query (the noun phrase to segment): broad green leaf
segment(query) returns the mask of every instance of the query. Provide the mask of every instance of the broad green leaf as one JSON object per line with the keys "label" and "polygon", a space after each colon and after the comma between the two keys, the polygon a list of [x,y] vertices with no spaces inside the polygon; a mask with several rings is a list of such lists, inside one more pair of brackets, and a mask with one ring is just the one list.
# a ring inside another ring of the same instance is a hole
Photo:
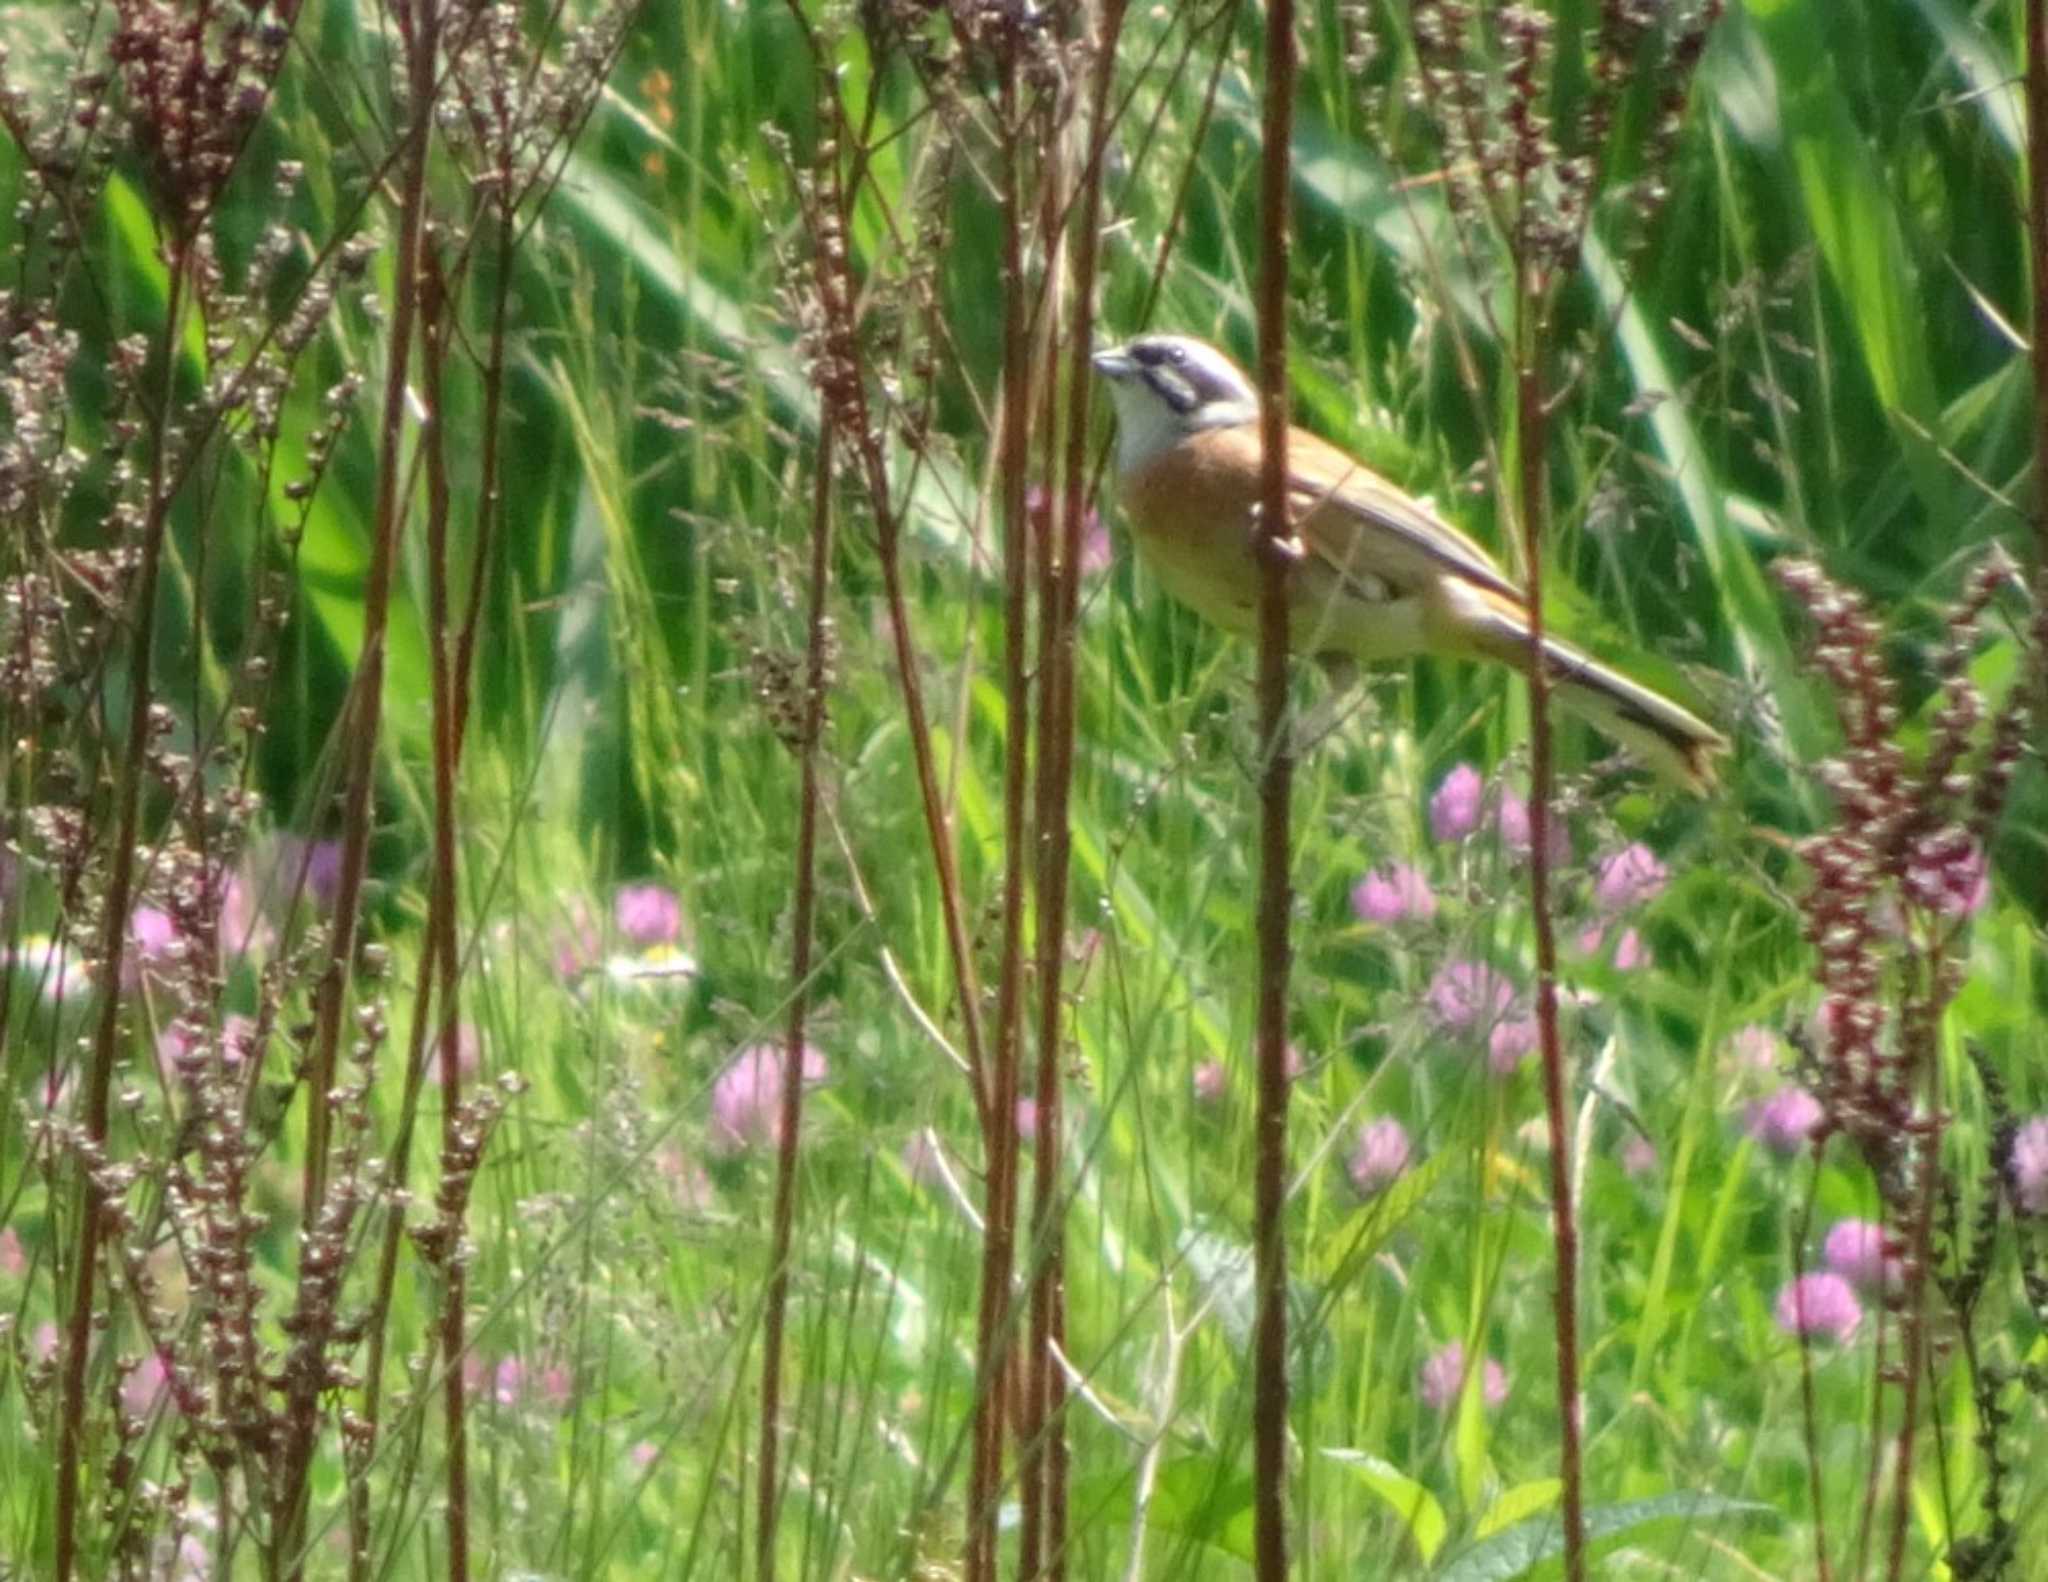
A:
{"label": "broad green leaf", "polygon": [[[1151,1531],[1210,1546],[1247,1561],[1252,1558],[1253,1490],[1250,1475],[1233,1459],[1202,1455],[1188,1455],[1167,1460],[1160,1468],[1146,1507],[1145,1525]],[[1076,1482],[1073,1497],[1075,1510],[1088,1512],[1092,1521],[1128,1525],[1134,1517],[1135,1485],[1129,1471]]]}
{"label": "broad green leaf", "polygon": [[1553,1477],[1521,1484],[1504,1491],[1490,1506],[1475,1528],[1475,1537],[1485,1539],[1542,1510],[1548,1509],[1558,1501],[1562,1488],[1562,1481]]}
{"label": "broad green leaf", "polygon": [[[1585,1511],[1585,1533],[1589,1544],[1622,1538],[1654,1523],[1681,1520],[1696,1526],[1776,1513],[1773,1507],[1759,1502],[1733,1499],[1706,1492],[1669,1494]],[[1557,1517],[1528,1520],[1463,1550],[1435,1575],[1436,1582],[1506,1582],[1563,1553],[1562,1526]]]}
{"label": "broad green leaf", "polygon": [[1424,1563],[1433,1562],[1447,1535],[1447,1521],[1440,1504],[1424,1486],[1379,1457],[1352,1449],[1325,1449],[1323,1455],[1342,1466],[1381,1499],[1405,1525]]}

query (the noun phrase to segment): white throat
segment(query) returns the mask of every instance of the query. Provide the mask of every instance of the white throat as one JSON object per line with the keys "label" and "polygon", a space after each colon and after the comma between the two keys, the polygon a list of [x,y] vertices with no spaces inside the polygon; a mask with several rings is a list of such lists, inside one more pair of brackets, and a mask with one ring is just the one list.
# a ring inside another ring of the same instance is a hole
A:
{"label": "white throat", "polygon": [[1204,429],[1253,421],[1256,416],[1256,405],[1235,401],[1214,401],[1187,415],[1176,411],[1140,380],[1110,382],[1108,387],[1117,417],[1117,470],[1122,476],[1140,470],[1189,436]]}

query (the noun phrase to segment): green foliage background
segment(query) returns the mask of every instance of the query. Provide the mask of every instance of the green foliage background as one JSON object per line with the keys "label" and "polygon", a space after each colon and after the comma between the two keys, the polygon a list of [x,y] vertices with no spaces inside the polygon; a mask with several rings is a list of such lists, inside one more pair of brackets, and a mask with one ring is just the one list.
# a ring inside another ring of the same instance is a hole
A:
{"label": "green foliage background", "polygon": [[[1798,1349],[1774,1329],[1770,1304],[1797,1257],[1874,1200],[1860,1170],[1772,1159],[1742,1137],[1743,1104],[1768,1084],[1726,1057],[1752,1023],[1788,1027],[1812,1008],[1795,838],[1826,814],[1810,769],[1834,739],[1771,564],[1810,555],[1866,592],[1893,632],[1915,707],[1962,575],[1990,544],[2023,545],[2034,458],[2026,325],[2018,5],[1749,0],[1715,29],[1667,177],[1668,192],[1624,266],[1625,214],[1565,297],[1562,335],[1580,372],[1554,446],[1554,621],[1648,676],[1692,689],[1738,744],[1724,792],[1704,805],[1579,775],[1562,905],[1573,936],[1595,923],[1596,860],[1633,839],[1652,845],[1674,877],[1637,926],[1654,963],[1624,972],[1605,948],[1572,956],[1584,1192],[1589,1496],[1631,1555],[1692,1576],[1809,1575],[1817,1513],[1838,1556],[1852,1544],[1880,1390],[1863,1347],[1819,1361],[1821,1509],[1809,1490]],[[755,0],[654,3],[513,261],[502,546],[488,566],[477,732],[462,787],[469,984],[486,1072],[532,1083],[491,1154],[472,1221],[479,1354],[570,1380],[566,1402],[503,1388],[482,1396],[475,1469],[496,1574],[735,1575],[748,1485],[768,1163],[718,1152],[707,1105],[732,1052],[773,1034],[786,994],[795,767],[759,697],[763,662],[798,650],[816,405],[797,338],[805,241],[791,194],[813,135],[808,54],[787,8]],[[1425,805],[1451,766],[1467,759],[1517,782],[1521,694],[1494,672],[1433,664],[1382,680],[1369,707],[1303,774],[1294,1038],[1303,1059],[1290,1228],[1306,1339],[1293,1424],[1303,1574],[1419,1575],[1524,1518],[1541,1518],[1556,1442],[1539,1115],[1534,1078],[1506,1080],[1421,1010],[1448,961],[1529,980],[1522,878],[1492,835],[1431,843]],[[1246,1575],[1252,656],[1169,605],[1130,556],[1106,497],[1112,566],[1085,588],[1075,852],[1070,1355],[1089,1392],[1075,1407],[1074,1575]],[[884,639],[870,525],[849,488],[832,611],[839,634],[815,1041],[832,1063],[807,1113],[786,1527],[787,1574],[938,1575],[958,1547],[977,1241],[961,1207],[903,1148],[921,1127],[943,1138],[968,1201],[978,1195],[966,1087],[905,1006],[949,1026],[950,968]],[[1296,414],[1501,544],[1484,437],[1499,426],[1506,390],[1476,297],[1502,284],[1447,259],[1448,218],[1428,121],[1408,97],[1403,11],[1363,77],[1346,70],[1339,17],[1309,13],[1297,140]],[[947,469],[927,470],[911,511],[914,613],[970,896],[992,919],[1000,867],[1001,639],[987,483],[1002,279],[984,126],[949,164],[923,87],[843,26],[842,90],[879,147],[851,237],[880,341],[934,267],[950,335],[934,375]],[[180,502],[161,649],[184,720],[226,698],[248,633],[252,590],[271,573],[293,602],[254,776],[281,831],[327,834],[339,705],[362,639],[387,245],[315,345],[281,412],[280,465],[226,451]],[[1250,352],[1259,19],[1235,6],[1157,7],[1133,16],[1119,74],[1101,316],[1110,333],[1171,326]],[[315,0],[222,230],[224,263],[281,217],[312,251],[389,214],[377,188],[396,73],[374,9]],[[1982,1172],[1972,1040],[2007,1074],[2015,1108],[2048,1109],[2041,979],[2042,777],[2024,773],[1945,1030],[1957,1164]],[[430,793],[423,562],[416,546],[394,620],[373,869],[375,931],[409,983],[425,887]],[[124,160],[86,220],[75,442],[103,421],[95,377],[115,340],[157,322],[166,285],[145,168]],[[657,877],[680,894],[699,972],[687,986],[600,972],[565,981],[552,964],[617,883]],[[1982,1466],[1961,1371],[1944,1357],[1916,1476],[1915,1554],[1979,1522]],[[0,1425],[0,1550],[41,1552],[49,1474],[28,1413]],[[1417,1369],[1460,1338],[1505,1365],[1511,1389],[1490,1415],[1475,1392],[1439,1414],[1417,1403]],[[1443,901],[1431,922],[1401,931],[1361,925],[1348,896],[1375,866],[1425,867]],[[330,475],[303,508],[287,495],[324,391],[346,369],[366,376]],[[1341,1165],[1364,1121],[1403,1121],[1417,1165],[1394,1192],[1362,1200]],[[11,73],[46,93],[68,4],[4,11]],[[0,1159],[0,1205],[32,1246],[52,1222],[16,1123]],[[394,1489],[385,1531],[394,1570],[434,1571],[431,1503]],[[65,1044],[61,1017],[22,1024],[9,1109]],[[2048,1457],[2022,1461],[2009,1505],[2048,1552]],[[2016,1306],[1990,1326],[2001,1361],[2042,1355],[2040,1327]],[[52,1315],[47,1291],[0,1275],[18,1337]],[[2010,633],[1987,644],[1973,673],[1995,700],[2015,682]],[[431,204],[453,244],[477,210],[451,171]],[[454,383],[440,420],[467,439],[481,420],[475,381]],[[1132,1557],[1138,1468],[1159,1439],[1142,1559]],[[1561,0],[1561,50],[1584,43],[1591,8]],[[267,196],[279,160],[306,175],[282,216]],[[408,1288],[401,1331],[424,1334],[431,1292]],[[906,216],[944,237],[930,260],[904,245]],[[1198,1100],[1193,1071],[1220,1062],[1226,1094]],[[1658,1166],[1626,1172],[1621,1150],[1640,1131]],[[20,179],[19,148],[0,142],[0,194]],[[1585,770],[1602,748],[1572,736],[1567,763]]]}

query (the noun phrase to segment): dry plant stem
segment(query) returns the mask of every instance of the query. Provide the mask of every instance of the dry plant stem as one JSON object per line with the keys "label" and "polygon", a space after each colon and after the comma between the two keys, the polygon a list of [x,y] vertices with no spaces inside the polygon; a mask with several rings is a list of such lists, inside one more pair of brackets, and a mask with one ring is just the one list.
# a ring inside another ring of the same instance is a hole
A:
{"label": "dry plant stem", "polygon": [[130,698],[125,753],[119,778],[116,829],[101,922],[100,958],[104,982],[86,1087],[84,1124],[91,1156],[83,1161],[72,1303],[65,1322],[62,1397],[58,1428],[54,1574],[59,1582],[69,1582],[75,1565],[82,1426],[85,1415],[85,1388],[102,1232],[98,1185],[93,1179],[106,1139],[121,1005],[120,982],[126,941],[153,696],[152,663],[156,600],[171,495],[166,491],[166,457],[187,257],[184,241],[174,239],[163,332],[157,349],[165,385],[151,445],[149,504],[135,586],[129,673]]}
{"label": "dry plant stem", "polygon": [[[1030,1282],[1018,1425],[1018,1578],[1044,1576],[1050,1448],[1045,1440],[1053,1375],[1049,1347],[1058,1245],[1053,1184],[1057,1180],[1061,1105],[1059,988],[1064,958],[1066,847],[1054,818],[1066,816],[1064,793],[1072,762],[1071,728],[1061,726],[1063,678],[1070,674],[1072,650],[1060,640],[1061,593],[1068,568],[1059,553],[1059,526],[1050,489],[1032,496],[1028,520],[1031,565],[1036,574],[1038,736],[1033,792],[1036,909],[1033,966],[1037,1021],[1034,1084],[1038,1136],[1032,1159],[1032,1212],[1024,1265]],[[1042,282],[1035,345],[1047,371],[1037,390],[1035,466],[1039,477],[1055,481],[1062,443],[1060,390],[1053,376],[1067,275],[1049,267]],[[1045,152],[1038,178],[1039,230],[1049,259],[1061,256],[1051,238],[1059,233],[1065,176],[1059,110],[1041,103],[1035,137]]]}
{"label": "dry plant stem", "polygon": [[778,1498],[778,1442],[782,1364],[801,1119],[803,1059],[815,927],[817,838],[820,797],[817,764],[827,682],[829,626],[826,612],[833,536],[831,497],[836,430],[830,410],[822,415],[814,473],[805,687],[799,744],[801,781],[794,889],[791,986],[780,1098],[777,1168],[771,1233],[769,1285],[765,1296],[757,1507],[758,1574],[762,1582],[774,1582]]}
{"label": "dry plant stem", "polygon": [[986,1223],[977,1311],[975,1429],[968,1501],[968,1582],[994,1582],[1002,1462],[1017,1197],[1017,1118],[1024,996],[1024,903],[1031,843],[1028,806],[1030,701],[1028,666],[1029,527],[1025,505],[1031,387],[1024,253],[1023,141],[1020,137],[1018,39],[1002,40],[998,115],[1007,132],[1002,168],[1003,391],[997,465],[1003,520],[1005,754],[1003,799],[1004,855],[999,976],[990,1115],[985,1133]]}
{"label": "dry plant stem", "polygon": [[[474,657],[492,551],[498,541],[499,514],[502,502],[498,465],[511,284],[516,246],[515,217],[508,197],[495,220],[497,252],[493,276],[493,318],[482,382],[481,450],[475,540],[472,550],[470,577],[454,663],[455,704],[454,713],[455,747],[458,759],[464,744],[470,707]],[[500,192],[509,192],[512,174],[508,155],[499,171]]]}
{"label": "dry plant stem", "polygon": [[[1034,1150],[1032,1211],[1026,1266],[1030,1275],[1028,1325],[1019,1427],[1021,1512],[1017,1573],[1022,1578],[1064,1578],[1066,1455],[1060,1377],[1053,1356],[1057,1338],[1063,1338],[1064,1207],[1055,1190],[1063,1163],[1061,1055],[1070,832],[1067,823],[1073,759],[1073,624],[1079,589],[1075,558],[1065,545],[1070,524],[1078,541],[1079,521],[1063,515],[1071,491],[1059,485],[1067,440],[1059,380],[1054,376],[1062,331],[1087,343],[1091,284],[1078,284],[1075,273],[1084,238],[1067,223],[1076,212],[1089,224],[1083,192],[1068,178],[1064,142],[1075,115],[1071,100],[1062,95],[1040,106],[1039,234],[1049,258],[1064,258],[1066,268],[1048,268],[1040,292],[1037,342],[1046,372],[1039,389],[1037,473],[1051,484],[1030,516],[1031,550],[1037,581],[1039,720],[1034,799],[1037,908],[1035,949],[1037,1145]],[[1088,386],[1084,374],[1069,385],[1065,415],[1085,422]],[[1099,137],[1096,121],[1083,127]]]}
{"label": "dry plant stem", "polygon": [[[327,1097],[334,1084],[338,1044],[356,946],[371,815],[391,591],[402,524],[399,475],[406,411],[406,381],[418,301],[427,158],[439,22],[439,0],[419,0],[415,8],[396,12],[407,63],[412,120],[401,165],[400,210],[386,376],[383,395],[371,561],[363,592],[363,641],[344,732],[346,757],[343,856],[334,904],[329,959],[318,987],[315,1037],[308,1082],[308,1117],[302,1200],[304,1223],[316,1223],[325,1197],[332,1121]],[[280,1547],[295,1576],[304,1569],[299,1540],[304,1528],[306,1488],[317,1429],[318,1381],[298,1378],[290,1383],[288,1443],[278,1497]]]}
{"label": "dry plant stem", "polygon": [[[1071,835],[1069,813],[1074,757],[1075,645],[1083,519],[1087,503],[1090,367],[1102,197],[1102,154],[1110,133],[1109,103],[1124,0],[1107,0],[1089,46],[1093,70],[1087,119],[1088,156],[1079,179],[1079,220],[1066,237],[1073,306],[1068,330],[1067,408],[1063,467],[1046,473],[1063,479],[1056,520],[1059,546],[1042,549],[1040,668],[1044,700],[1039,729],[1039,890],[1037,1095],[1040,1121],[1034,1161],[1032,1241],[1036,1254],[1031,1313],[1029,1400],[1037,1420],[1027,1426],[1027,1456],[1042,1457],[1042,1472],[1030,1489],[1022,1574],[1041,1574],[1038,1534],[1029,1525],[1043,1508],[1043,1574],[1056,1582],[1066,1574],[1068,1459],[1062,1378],[1051,1357],[1065,1339],[1064,1208],[1057,1191],[1063,1144],[1060,1060]],[[1047,379],[1049,409],[1055,381]]]}
{"label": "dry plant stem", "polygon": [[[922,809],[937,876],[949,955],[954,972],[970,1086],[985,1136],[991,1125],[988,1079],[980,1019],[980,992],[966,926],[957,861],[939,780],[902,575],[902,521],[891,493],[886,459],[866,394],[866,367],[859,334],[859,293],[844,238],[850,230],[852,199],[835,156],[820,160],[821,205],[808,216],[813,229],[832,228],[831,246],[819,248],[818,284],[826,347],[824,404],[841,403],[838,419],[851,441],[875,523],[877,558],[882,575],[897,682],[902,695]],[[790,0],[791,15],[806,41],[813,63],[819,124],[824,138],[843,136],[847,129],[833,61],[798,0]]]}
{"label": "dry plant stem", "polygon": [[[1814,1532],[1816,1582],[1831,1582],[1819,1446],[1819,1418],[1814,1389],[1812,1339],[1802,1324],[1798,1336],[1800,1359],[1802,1418]],[[1808,1246],[1819,1164],[1819,1148],[1814,1149],[1815,1173],[1803,1198],[1792,1239],[1795,1250]],[[1802,1259],[1795,1257],[1794,1280],[1803,1275]]]}
{"label": "dry plant stem", "polygon": [[[2027,0],[2025,22],[2027,56],[2024,81],[2028,115],[2029,187],[2028,233],[2033,291],[2033,331],[2031,346],[2035,393],[2036,459],[2048,458],[2048,0]],[[2035,521],[2038,567],[2048,576],[2048,489],[2036,489]],[[2036,656],[2043,667],[2044,690],[2048,690],[2048,655]]]}
{"label": "dry plant stem", "polygon": [[[493,317],[483,381],[481,450],[470,580],[452,667],[452,761],[459,766],[464,749],[486,569],[496,534],[499,501],[498,462],[510,286],[515,234],[510,206],[500,211],[496,228],[498,252],[493,280]],[[381,1386],[387,1347],[387,1324],[405,1226],[403,1213],[387,1212],[367,1331],[367,1355],[361,1399],[367,1439],[374,1448],[385,1399]],[[413,1033],[408,1051],[406,1088],[385,1177],[386,1190],[401,1190],[409,1175],[412,1136],[424,1074],[423,1031],[429,1023],[432,975],[423,970],[415,1001]],[[364,1582],[368,1561],[351,1551],[352,1582]],[[445,638],[436,635],[433,652],[436,660],[445,652]],[[445,555],[435,550],[429,555],[436,569],[445,566]],[[449,926],[452,940],[455,921],[451,875]],[[509,190],[510,171],[501,172],[501,191]],[[442,411],[439,399],[434,399],[429,410]],[[446,630],[437,618],[436,634]]]}
{"label": "dry plant stem", "polygon": [[[1911,1214],[1907,1267],[1913,1272],[1902,1325],[1900,1365],[1903,1371],[1901,1414],[1894,1455],[1894,1489],[1888,1537],[1887,1578],[1895,1582],[1905,1575],[1908,1519],[1912,1506],[1913,1459],[1920,1386],[1928,1358],[1927,1271],[1931,1254],[1931,1232],[1939,1170],[1935,1137],[1922,1138],[1918,1152],[1916,1189]],[[1930,1057],[1924,1064],[1926,1114],[1935,1115],[1939,1089],[1939,1063]]]}
{"label": "dry plant stem", "polygon": [[1554,1320],[1559,1408],[1559,1441],[1565,1577],[1582,1582],[1585,1569],[1576,1289],[1578,1247],[1570,1170],[1570,1138],[1557,1014],[1555,928],[1549,900],[1549,835],[1552,762],[1549,685],[1543,660],[1541,529],[1545,511],[1546,410],[1538,359],[1542,329],[1542,303],[1532,270],[1518,268],[1517,317],[1517,514],[1521,523],[1528,590],[1530,660],[1528,676],[1531,721],[1530,880],[1538,975],[1536,1003],[1548,1134],[1555,1268]]}
{"label": "dry plant stem", "polygon": [[[457,897],[456,780],[460,749],[449,617],[448,530],[451,502],[447,460],[445,366],[449,343],[444,281],[423,254],[421,359],[429,419],[422,436],[427,491],[430,675],[434,763],[433,866],[422,980],[438,978],[439,1046],[444,1162],[457,1156],[462,1118],[460,1066],[458,1058],[459,972],[456,920]],[[453,1245],[442,1269],[440,1328],[445,1423],[448,1575],[455,1582],[468,1577],[465,1399],[461,1363],[465,1345],[466,1260]]]}
{"label": "dry plant stem", "polygon": [[1293,757],[1288,706],[1288,548],[1293,528],[1288,515],[1286,302],[1289,260],[1289,178],[1296,67],[1293,0],[1268,0],[1260,201],[1262,240],[1258,284],[1258,376],[1263,467],[1260,516],[1256,527],[1260,582],[1257,672],[1261,827],[1257,924],[1257,1092],[1255,1154],[1254,1259],[1257,1308],[1253,1388],[1255,1576],[1262,1582],[1282,1582],[1286,1575],[1287,1283],[1284,1229],[1287,1127],[1286,1014],[1289,970],[1290,834]]}

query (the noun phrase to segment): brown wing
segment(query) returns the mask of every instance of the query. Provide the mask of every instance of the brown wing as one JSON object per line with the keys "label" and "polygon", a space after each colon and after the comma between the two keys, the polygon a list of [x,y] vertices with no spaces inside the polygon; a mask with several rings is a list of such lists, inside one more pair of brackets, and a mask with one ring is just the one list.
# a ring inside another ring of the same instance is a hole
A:
{"label": "brown wing", "polygon": [[1421,502],[1331,444],[1296,427],[1289,433],[1288,458],[1298,531],[1309,549],[1329,562],[1347,580],[1377,585],[1398,595],[1420,593],[1438,578],[1448,575],[1499,594],[1519,604],[1524,596],[1481,546]]}

